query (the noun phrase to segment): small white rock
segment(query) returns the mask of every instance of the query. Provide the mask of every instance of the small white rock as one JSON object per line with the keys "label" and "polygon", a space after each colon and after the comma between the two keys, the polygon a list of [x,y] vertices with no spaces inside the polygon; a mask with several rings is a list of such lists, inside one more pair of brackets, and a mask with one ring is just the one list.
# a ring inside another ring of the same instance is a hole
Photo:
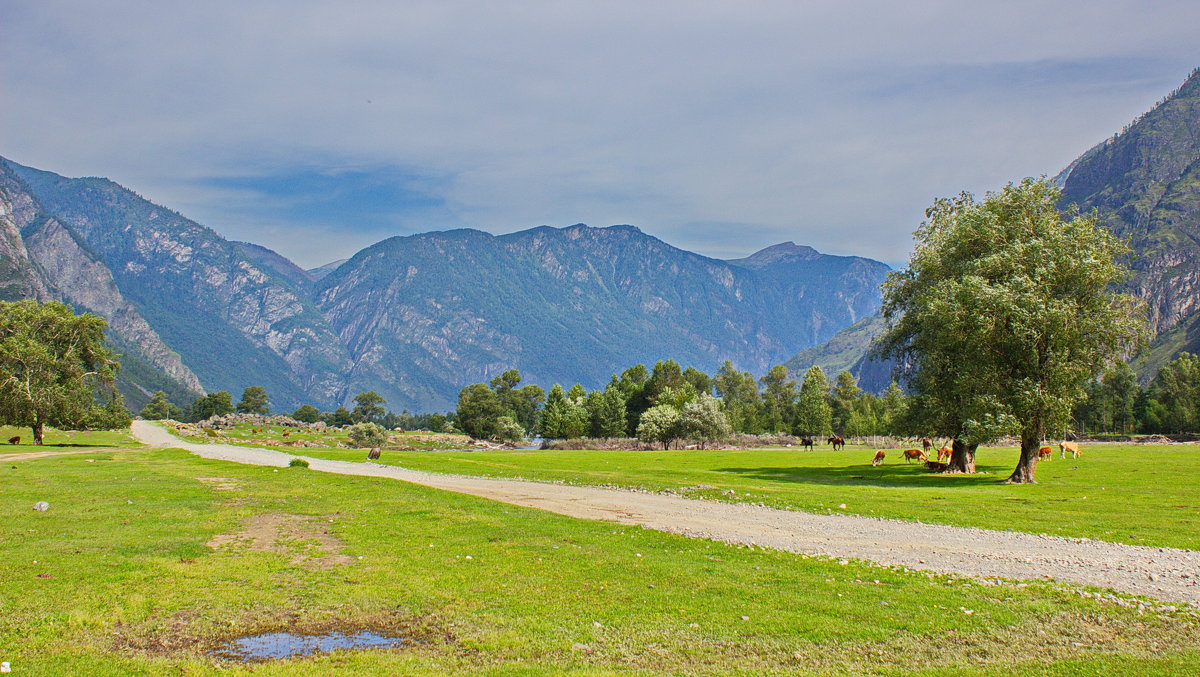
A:
{"label": "small white rock", "polygon": [[50,506],[48,502],[44,501],[38,501],[33,507],[34,510],[43,512],[48,510]]}

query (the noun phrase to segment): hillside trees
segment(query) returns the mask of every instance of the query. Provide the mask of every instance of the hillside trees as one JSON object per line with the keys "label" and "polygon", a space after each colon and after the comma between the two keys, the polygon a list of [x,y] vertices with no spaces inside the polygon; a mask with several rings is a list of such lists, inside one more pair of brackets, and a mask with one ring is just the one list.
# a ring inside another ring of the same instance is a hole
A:
{"label": "hillside trees", "polygon": [[190,420],[195,421],[203,421],[213,416],[224,416],[234,411],[231,394],[226,391],[217,391],[198,398],[192,402]]}
{"label": "hillside trees", "polygon": [[1099,371],[1133,349],[1145,334],[1141,309],[1133,298],[1110,291],[1126,272],[1116,261],[1128,248],[1089,217],[1064,218],[1055,205],[1061,194],[1049,181],[1028,179],[976,202],[970,194],[936,201],[916,233],[916,247],[907,269],[891,274],[884,286],[884,315],[889,324],[880,351],[905,365],[914,397],[908,414],[929,432],[954,439],[953,470],[973,471],[973,446],[1010,433],[1021,437],[1021,457],[1008,482],[1033,482],[1041,439],[1064,432],[1073,407],[1083,397],[1085,384]]}
{"label": "hillside trees", "polygon": [[166,393],[163,391],[157,391],[151,398],[145,407],[139,412],[139,416],[143,419],[148,420],[162,420],[173,419],[178,420],[182,418],[182,410],[168,400]]}
{"label": "hillside trees", "polygon": [[237,404],[236,409],[238,413],[265,415],[269,415],[269,397],[264,387],[260,386],[250,386],[244,389],[242,398]]}
{"label": "hillside trees", "polygon": [[[104,336],[105,320],[92,314],[75,315],[68,306],[57,302],[39,303],[31,299],[12,302],[0,302],[0,421],[13,425],[28,426],[32,429],[34,444],[42,444],[45,426],[85,427],[90,420],[101,425],[107,417],[93,410],[104,409],[97,404],[96,390],[106,393],[114,412],[122,408],[113,385],[119,366],[116,357],[107,347]],[[121,420],[113,420],[111,425],[119,425]]]}

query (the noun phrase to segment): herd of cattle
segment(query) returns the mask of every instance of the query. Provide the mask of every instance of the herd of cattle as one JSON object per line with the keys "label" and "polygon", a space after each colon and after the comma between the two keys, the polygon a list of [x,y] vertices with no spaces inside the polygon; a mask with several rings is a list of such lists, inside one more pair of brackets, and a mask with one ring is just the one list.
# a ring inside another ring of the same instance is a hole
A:
{"label": "herd of cattle", "polygon": [[[943,446],[937,449],[937,462],[931,461],[929,455],[935,445],[930,438],[921,438],[922,449],[906,449],[901,453],[907,464],[915,460],[931,465],[939,465],[944,467],[952,459],[953,451],[952,446]],[[1077,443],[1064,440],[1056,445],[1060,449],[1060,458],[1065,458],[1068,452],[1072,454],[1074,458],[1080,458],[1081,452]],[[845,441],[841,436],[831,436],[826,439],[826,444],[832,446],[834,450],[844,449]],[[1050,460],[1054,448],[1049,445],[1039,447],[1039,460]],[[877,450],[872,460],[872,466],[877,466],[883,463],[886,457],[886,450]],[[800,446],[807,450],[814,450],[814,438],[805,437],[800,439]]]}

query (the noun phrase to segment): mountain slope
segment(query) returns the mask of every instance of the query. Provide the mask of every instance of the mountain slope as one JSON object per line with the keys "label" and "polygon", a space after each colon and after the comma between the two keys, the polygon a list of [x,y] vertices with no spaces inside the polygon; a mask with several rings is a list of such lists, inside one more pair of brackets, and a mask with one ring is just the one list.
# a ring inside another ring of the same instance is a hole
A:
{"label": "mountain slope", "polygon": [[677,249],[630,226],[595,228],[579,225],[561,229],[542,227],[497,237],[480,231],[460,230],[392,238],[365,249],[317,283],[316,301],[355,359],[349,390],[373,388],[389,399],[428,409],[446,407],[463,384],[487,378],[506,368],[517,367],[533,383],[580,382],[595,387],[623,367],[669,358],[709,370],[728,358],[744,369],[761,370],[823,339],[879,306],[878,286],[888,270],[884,264],[854,257],[824,256],[792,245],[734,262],[720,261]]}
{"label": "mountain slope", "polygon": [[1067,169],[1063,178],[1064,204],[1076,204],[1084,210],[1096,209],[1103,223],[1116,234],[1129,239],[1136,253],[1131,263],[1135,274],[1129,288],[1148,302],[1151,312],[1150,320],[1156,334],[1164,335],[1200,311],[1200,69],[1193,71],[1181,87],[1118,134],[1084,154]]}
{"label": "mountain slope", "polygon": [[70,179],[0,159],[4,164],[26,184],[43,207],[109,269],[122,296],[185,361],[207,390],[225,389],[235,393],[251,383],[266,386],[278,408],[291,408],[305,401],[328,407],[342,398],[342,374],[350,366],[340,343],[301,290],[266,266],[256,265],[236,246],[210,230],[103,178]]}

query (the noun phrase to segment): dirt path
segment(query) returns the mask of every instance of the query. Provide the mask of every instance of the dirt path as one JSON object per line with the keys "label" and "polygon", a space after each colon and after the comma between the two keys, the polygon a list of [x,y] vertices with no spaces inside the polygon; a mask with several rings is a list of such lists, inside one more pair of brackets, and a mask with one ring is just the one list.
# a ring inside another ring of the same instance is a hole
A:
{"label": "dirt path", "polygon": [[[314,471],[390,478],[586,519],[606,520],[721,541],[749,544],[794,552],[862,559],[884,564],[982,578],[1029,579],[1048,578],[1200,605],[1200,551],[1133,546],[1096,541],[934,525],[848,515],[824,515],[639,492],[523,481],[425,473],[394,466],[306,458]],[[295,456],[274,450],[223,445],[187,443],[149,422],[134,421],[133,436],[151,446],[183,448],[206,458],[277,467],[284,467]]]}

